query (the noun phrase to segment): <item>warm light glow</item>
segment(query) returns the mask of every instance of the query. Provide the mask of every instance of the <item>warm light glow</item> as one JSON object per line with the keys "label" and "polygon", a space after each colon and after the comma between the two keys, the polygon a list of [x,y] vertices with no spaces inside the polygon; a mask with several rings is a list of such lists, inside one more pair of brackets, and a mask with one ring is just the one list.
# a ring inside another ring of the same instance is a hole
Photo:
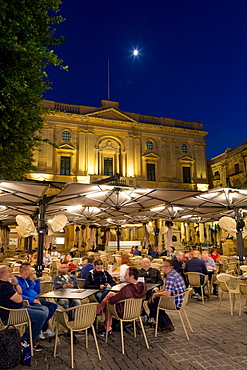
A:
{"label": "warm light glow", "polygon": [[108,191],[115,189],[114,188],[114,186],[106,185],[102,185],[100,186],[102,190],[103,189],[105,192]]}
{"label": "warm light glow", "polygon": [[202,199],[209,199],[217,196],[221,193],[215,192],[211,192],[209,193],[195,196],[197,197],[195,198]]}
{"label": "warm light glow", "polygon": [[55,239],[55,243],[59,245],[63,245],[65,242],[65,238],[63,237],[56,237]]}
{"label": "warm light glow", "polygon": [[197,190],[200,191],[208,191],[209,185],[207,184],[197,184]]}
{"label": "warm light glow", "polygon": [[143,227],[143,224],[122,224],[121,226],[124,228],[132,228]]}
{"label": "warm light glow", "polygon": [[77,176],[77,182],[82,183],[89,184],[90,182],[90,176]]}
{"label": "warm light glow", "polygon": [[133,193],[146,193],[150,192],[150,189],[146,188],[137,188],[139,189],[135,189],[134,188]]}
{"label": "warm light glow", "polygon": [[40,181],[52,181],[54,176],[55,175],[50,174],[34,173],[30,174],[28,174],[28,178]]}
{"label": "warm light glow", "polygon": [[91,198],[97,197],[107,194],[107,192],[105,191],[98,191],[100,192],[91,193],[87,194],[86,197]]}
{"label": "warm light glow", "polygon": [[165,208],[165,206],[158,206],[160,207],[155,207],[150,209],[150,211],[154,212],[158,212],[164,210]]}
{"label": "warm light glow", "polygon": [[70,212],[76,211],[81,209],[83,207],[81,205],[77,205],[75,206],[71,206],[67,207],[67,211]]}

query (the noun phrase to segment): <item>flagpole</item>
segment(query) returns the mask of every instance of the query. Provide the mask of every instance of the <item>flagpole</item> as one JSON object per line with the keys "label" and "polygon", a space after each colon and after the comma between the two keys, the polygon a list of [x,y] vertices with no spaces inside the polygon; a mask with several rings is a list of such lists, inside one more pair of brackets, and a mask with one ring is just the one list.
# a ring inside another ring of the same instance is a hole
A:
{"label": "flagpole", "polygon": [[110,100],[110,60],[108,57],[108,100]]}

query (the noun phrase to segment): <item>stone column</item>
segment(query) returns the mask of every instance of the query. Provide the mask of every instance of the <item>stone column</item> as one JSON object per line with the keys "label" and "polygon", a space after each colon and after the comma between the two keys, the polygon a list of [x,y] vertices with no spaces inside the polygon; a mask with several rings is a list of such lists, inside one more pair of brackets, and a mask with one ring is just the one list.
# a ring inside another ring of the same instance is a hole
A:
{"label": "stone column", "polygon": [[87,162],[87,170],[88,174],[94,174],[95,172],[95,165],[94,160],[95,162],[94,153],[94,132],[92,131],[88,131],[86,135],[87,139],[87,155],[88,153]]}
{"label": "stone column", "polygon": [[133,159],[134,151],[134,141],[133,137],[129,136],[128,141],[127,161],[127,177],[131,177],[130,176],[134,177],[134,157]]}
{"label": "stone column", "polygon": [[140,177],[141,175],[141,156],[140,143],[140,139],[139,137],[135,137],[134,142],[135,143],[134,150],[134,159],[133,157],[134,163],[134,174],[136,177]]}
{"label": "stone column", "polygon": [[79,131],[78,146],[78,174],[81,175],[85,175],[86,173],[86,147],[85,136],[85,132],[83,131]]}

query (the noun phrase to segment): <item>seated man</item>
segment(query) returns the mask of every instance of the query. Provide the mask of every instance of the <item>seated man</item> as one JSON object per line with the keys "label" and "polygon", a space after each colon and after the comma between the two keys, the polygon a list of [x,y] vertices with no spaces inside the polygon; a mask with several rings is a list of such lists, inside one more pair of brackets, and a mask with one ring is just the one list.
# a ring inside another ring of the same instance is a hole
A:
{"label": "seated man", "polygon": [[[208,272],[209,278],[210,283],[212,281],[212,277],[214,273],[215,271],[216,273],[216,266],[214,260],[210,257],[209,256],[207,251],[203,251],[202,254],[201,258],[205,263]],[[213,295],[217,295],[217,284],[213,284]]]}
{"label": "seated man", "polygon": [[[149,259],[147,258],[145,258],[141,260],[142,267],[139,271],[139,277],[144,277],[145,281],[145,283],[149,283],[154,284],[163,285],[163,281],[159,270],[155,268],[151,267],[151,263]],[[148,298],[153,294],[152,290],[148,292]]]}
{"label": "seated man", "polygon": [[138,246],[135,246],[135,248],[133,252],[133,255],[136,256],[141,256],[141,252],[139,251]]}
{"label": "seated man", "polygon": [[[193,250],[192,254],[192,258],[186,262],[185,269],[184,267],[184,272],[194,272],[201,273],[205,275],[208,275],[208,271],[207,269],[204,261],[200,259],[200,252],[197,250]],[[196,299],[200,301],[202,300],[200,287],[194,287],[195,295]],[[203,281],[204,277],[202,275],[201,277],[201,282],[203,285]]]}
{"label": "seated man", "polygon": [[83,266],[81,270],[81,276],[80,274],[81,279],[86,279],[86,277],[89,271],[92,270],[93,270],[94,266],[93,264],[94,260],[94,256],[92,254],[91,256],[85,257],[83,257]]}
{"label": "seated man", "polygon": [[183,276],[183,252],[179,251],[176,251],[175,256],[173,258],[173,265],[175,270],[182,276]]}
{"label": "seated man", "polygon": [[99,289],[99,291],[95,295],[96,300],[100,303],[107,294],[108,293],[107,288],[108,288],[117,284],[116,283],[108,272],[103,269],[103,262],[99,259],[98,259],[94,261],[94,269],[90,271],[87,275],[84,287],[86,289]]}
{"label": "seated man", "polygon": [[176,252],[174,246],[170,246],[168,249],[167,254],[168,257],[174,257]]}
{"label": "seated man", "polygon": [[[175,271],[173,267],[173,263],[172,259],[168,259],[163,262],[163,271],[166,276],[166,278],[163,290],[155,292],[150,299],[149,304],[150,313],[150,317],[156,319],[157,309],[159,301],[159,297],[163,296],[167,297],[171,296],[175,296],[185,292],[186,290],[185,284],[183,278]],[[174,330],[174,327],[169,317],[164,310],[159,311],[158,324],[158,330],[162,332],[169,332]],[[184,295],[174,298],[177,309],[180,309],[182,305]]]}
{"label": "seated man", "polygon": [[52,260],[50,254],[49,255],[45,249],[43,252],[43,264],[44,264],[46,268],[50,268],[51,264],[52,264]]}
{"label": "seated man", "polygon": [[148,255],[149,254],[152,258],[159,258],[158,246],[157,248],[157,246],[153,246],[149,251]]}
{"label": "seated man", "polygon": [[[67,263],[63,261],[60,265],[59,270],[60,274],[54,277],[54,281],[53,282],[55,290],[60,289],[66,289],[70,288],[78,289],[78,282],[76,276],[72,274],[69,274],[69,267]],[[58,299],[57,303],[65,309],[69,309],[69,300],[64,298],[60,298],[62,299]],[[77,306],[81,304],[79,299],[71,299],[72,307],[73,307]]]}
{"label": "seated man", "polygon": [[48,308],[49,312],[48,316],[43,326],[42,331],[40,335],[40,339],[46,339],[46,337],[51,337],[55,336],[55,332],[51,331],[48,327],[48,323],[49,319],[53,316],[58,306],[54,303],[43,300],[38,298],[38,294],[40,294],[40,279],[38,279],[35,273],[32,274],[31,268],[29,262],[24,262],[19,268],[19,275],[17,278],[19,284],[22,290],[22,294],[23,300],[27,300],[31,306],[41,306],[41,307],[45,306]]}
{"label": "seated man", "polygon": [[[139,272],[137,268],[133,267],[129,267],[126,271],[125,278],[127,285],[123,286],[118,293],[110,292],[107,295],[98,306],[96,313],[98,314],[106,307],[107,301],[111,304],[117,304],[116,311],[119,317],[122,318],[124,309],[124,301],[118,304],[117,303],[122,300],[133,298],[145,298],[147,290],[146,286],[143,282],[138,282]],[[111,334],[112,326],[112,318],[110,317],[108,329],[108,333]],[[102,336],[105,336],[105,332],[98,333]],[[105,328],[106,328],[107,316],[107,311],[106,316]]]}
{"label": "seated man", "polygon": [[[46,321],[49,313],[48,308],[40,305],[34,306],[23,305],[22,301],[23,299],[21,294],[22,290],[20,286],[16,277],[12,277],[10,283],[9,280],[12,274],[10,270],[7,266],[0,266],[0,306],[5,307],[11,309],[15,309],[26,308],[30,317],[32,328],[32,337],[34,350],[40,351],[44,348],[38,343],[38,338],[42,328]],[[0,316],[4,324],[7,323],[8,317],[8,311],[1,309],[0,312]],[[29,341],[29,332],[27,329],[22,338]]]}

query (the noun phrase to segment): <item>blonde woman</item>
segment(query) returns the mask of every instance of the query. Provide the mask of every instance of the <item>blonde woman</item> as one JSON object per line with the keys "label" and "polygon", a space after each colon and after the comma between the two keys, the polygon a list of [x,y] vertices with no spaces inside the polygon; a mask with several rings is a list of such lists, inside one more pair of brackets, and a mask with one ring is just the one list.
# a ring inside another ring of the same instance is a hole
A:
{"label": "blonde woman", "polygon": [[120,273],[120,280],[121,282],[125,282],[124,276],[125,276],[126,271],[129,267],[133,267],[133,265],[130,260],[128,255],[126,254],[122,254],[121,258]]}

